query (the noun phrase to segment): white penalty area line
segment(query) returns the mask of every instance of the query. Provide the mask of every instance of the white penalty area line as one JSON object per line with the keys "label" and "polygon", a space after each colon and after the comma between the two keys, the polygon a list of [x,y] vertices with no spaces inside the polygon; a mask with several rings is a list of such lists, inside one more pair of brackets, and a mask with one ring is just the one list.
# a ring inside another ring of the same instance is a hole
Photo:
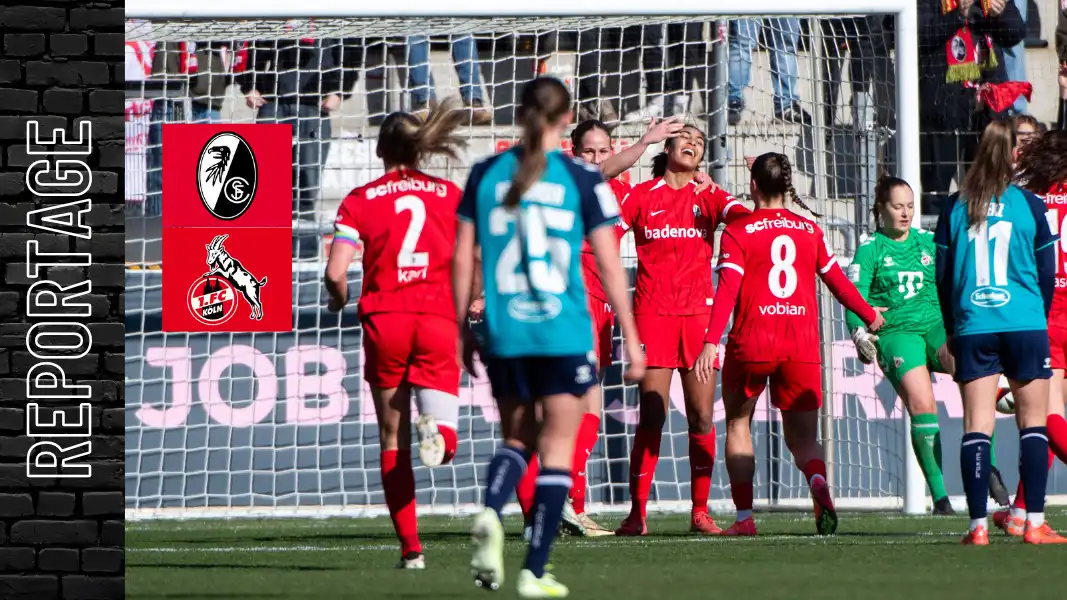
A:
{"label": "white penalty area line", "polygon": [[[768,535],[764,536],[723,538],[715,536],[699,536],[668,538],[631,538],[624,542],[573,540],[573,547],[584,549],[618,549],[639,546],[674,545],[690,543],[704,544],[709,543],[728,544],[772,542],[792,542],[796,545],[886,546],[899,545],[914,545],[942,543],[945,539],[954,539],[963,534],[927,531],[909,533],[901,539],[864,540],[865,536],[843,536]],[[397,552],[397,544],[377,544],[373,545],[338,545],[334,546],[312,545],[277,546],[210,546],[204,547],[188,546],[142,547],[127,547],[126,552],[147,554],[190,553],[279,553],[348,551],[353,552]],[[470,546],[466,541],[461,544],[423,543],[424,548],[441,549]],[[871,537],[882,535],[900,535],[871,533]]]}

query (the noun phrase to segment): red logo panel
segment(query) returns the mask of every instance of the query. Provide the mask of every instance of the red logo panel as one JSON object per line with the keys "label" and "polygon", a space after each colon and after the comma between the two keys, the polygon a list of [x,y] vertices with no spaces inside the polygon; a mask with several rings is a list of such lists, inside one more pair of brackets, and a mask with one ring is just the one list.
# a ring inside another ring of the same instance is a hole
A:
{"label": "red logo panel", "polygon": [[290,332],[293,326],[292,240],[291,229],[239,227],[224,231],[220,228],[175,228],[165,231],[163,238],[163,289],[162,324],[164,332]]}
{"label": "red logo panel", "polygon": [[163,332],[289,332],[293,329],[292,230],[292,126],[275,124],[168,124],[163,126]]}
{"label": "red logo panel", "polygon": [[162,224],[164,229],[176,227],[216,227],[222,225],[249,227],[292,227],[292,126],[280,124],[164,124],[163,129],[163,151]]}

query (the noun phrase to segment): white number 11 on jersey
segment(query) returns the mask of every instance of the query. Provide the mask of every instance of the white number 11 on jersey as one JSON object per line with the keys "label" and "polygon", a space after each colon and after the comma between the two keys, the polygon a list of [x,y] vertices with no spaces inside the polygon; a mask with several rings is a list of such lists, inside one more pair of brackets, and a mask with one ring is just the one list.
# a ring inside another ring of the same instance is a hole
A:
{"label": "white number 11 on jersey", "polygon": [[993,242],[992,284],[998,286],[1006,286],[1008,282],[1007,266],[1013,224],[1009,221],[1003,220],[996,223],[990,227],[987,222],[983,222],[979,228],[968,228],[969,241],[974,243],[975,253],[976,285],[980,287],[991,285],[990,253],[989,246]]}

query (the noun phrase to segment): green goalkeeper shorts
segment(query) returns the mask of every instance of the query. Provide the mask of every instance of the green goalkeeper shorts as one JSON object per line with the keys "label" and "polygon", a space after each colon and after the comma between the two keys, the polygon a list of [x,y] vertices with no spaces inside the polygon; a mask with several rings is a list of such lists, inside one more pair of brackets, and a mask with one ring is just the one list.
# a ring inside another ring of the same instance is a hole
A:
{"label": "green goalkeeper shorts", "polygon": [[878,351],[878,361],[883,373],[897,389],[902,377],[911,370],[924,365],[932,372],[946,373],[938,357],[939,350],[945,344],[946,336],[943,326],[939,323],[924,334],[912,333],[894,333],[881,336],[876,343]]}

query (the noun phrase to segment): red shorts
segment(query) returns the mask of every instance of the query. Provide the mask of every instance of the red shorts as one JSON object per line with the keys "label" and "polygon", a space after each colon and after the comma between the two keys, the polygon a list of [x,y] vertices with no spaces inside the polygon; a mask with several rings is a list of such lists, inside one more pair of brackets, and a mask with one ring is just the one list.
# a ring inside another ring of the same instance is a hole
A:
{"label": "red shorts", "polygon": [[781,411],[808,411],[820,409],[822,402],[822,369],[820,363],[780,362],[742,362],[727,357],[723,366],[721,380],[724,402],[730,398],[743,401],[760,396],[770,380],[770,398],[773,405]]}
{"label": "red shorts", "polygon": [[1050,369],[1067,369],[1067,328],[1050,325],[1048,329],[1050,348]]}
{"label": "red shorts", "polygon": [[363,377],[370,385],[385,389],[397,388],[404,380],[413,385],[435,390],[459,396],[460,372],[456,357],[458,333],[458,327],[455,321],[436,315],[403,313],[376,313],[363,318],[363,345],[366,358]]}
{"label": "red shorts", "polygon": [[594,345],[597,352],[599,369],[601,370],[612,363],[613,353],[613,339],[614,313],[609,303],[589,296],[588,301],[588,307],[592,321],[593,327]]}
{"label": "red shorts", "polygon": [[707,314],[687,315],[671,315],[637,314],[635,318],[637,330],[645,350],[646,367],[680,369],[691,369],[703,348],[709,318]]}

